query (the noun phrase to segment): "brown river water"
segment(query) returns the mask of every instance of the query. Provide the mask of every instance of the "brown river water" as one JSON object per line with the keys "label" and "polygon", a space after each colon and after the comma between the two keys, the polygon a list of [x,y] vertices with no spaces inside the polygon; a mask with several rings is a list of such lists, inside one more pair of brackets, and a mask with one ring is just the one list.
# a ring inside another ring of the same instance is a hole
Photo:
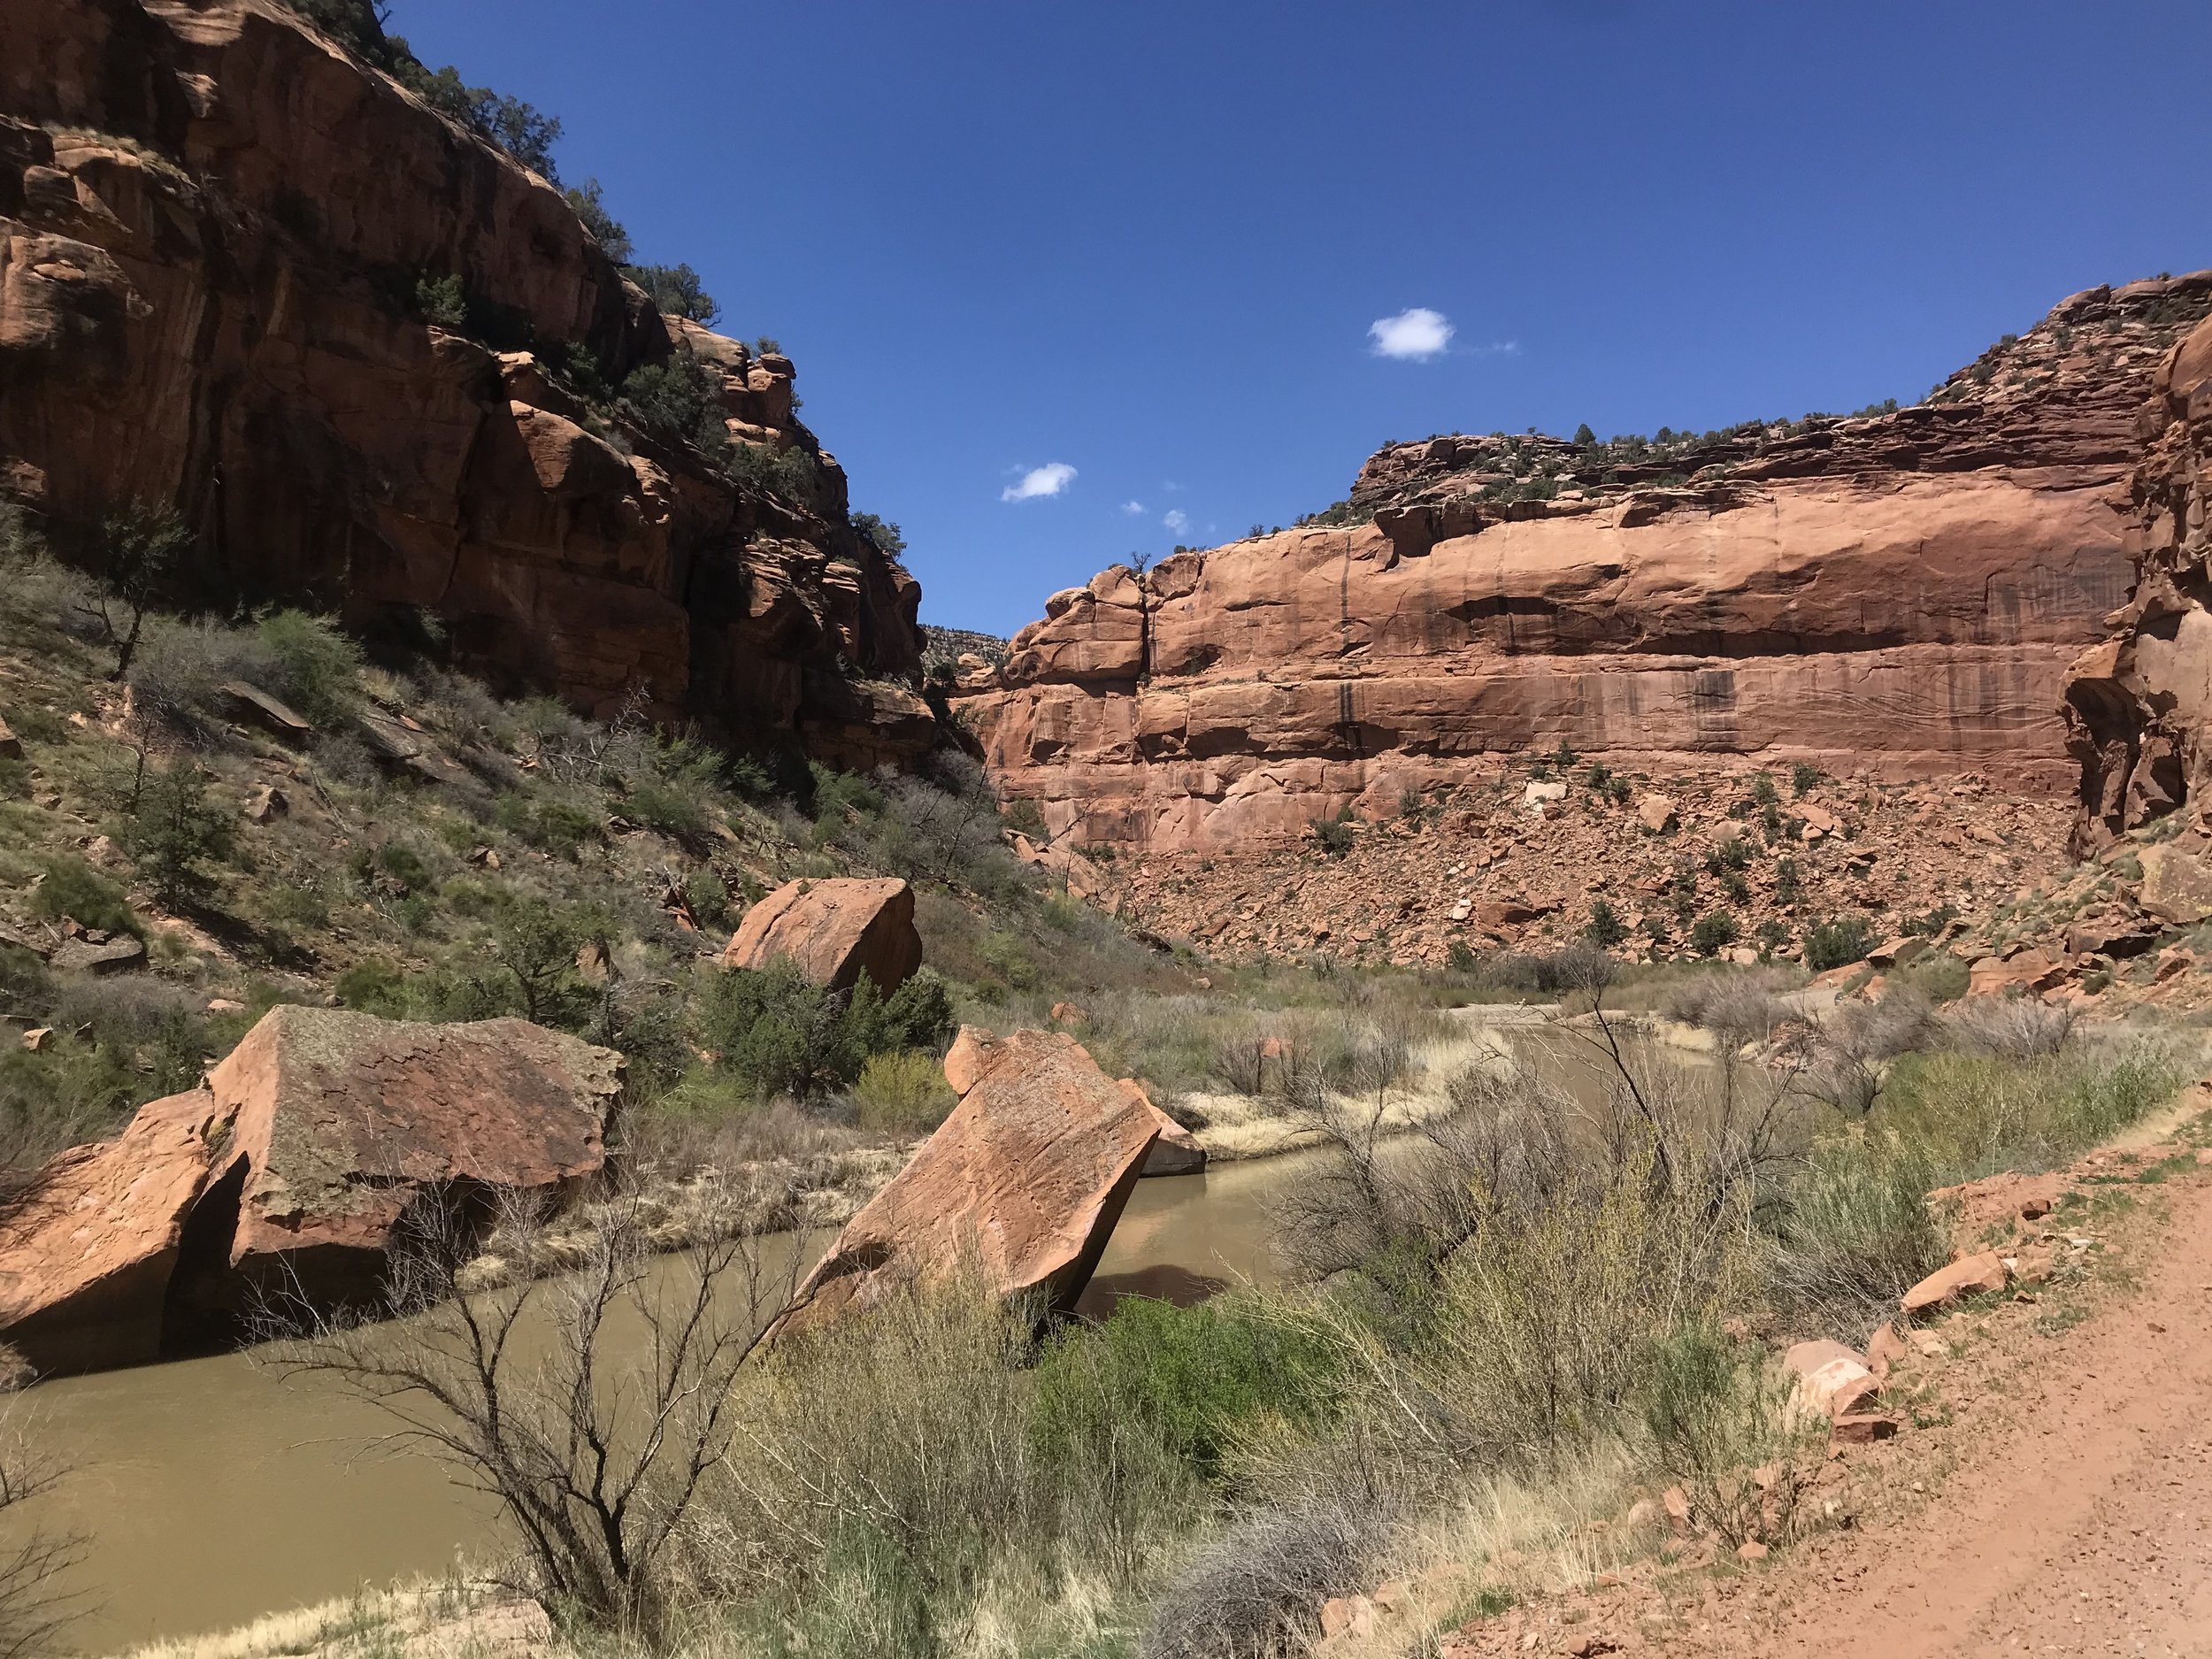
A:
{"label": "brown river water", "polygon": [[[456,1484],[449,1468],[417,1451],[384,1451],[377,1443],[388,1421],[326,1379],[289,1377],[251,1350],[53,1381],[29,1394],[37,1439],[79,1471],[41,1506],[47,1525],[85,1535],[88,1551],[68,1582],[88,1609],[68,1632],[70,1644],[94,1654],[241,1624],[256,1617],[500,1553],[496,1517],[488,1500]],[[1094,1277],[1084,1310],[1102,1313],[1125,1294],[1189,1301],[1222,1281],[1271,1279],[1269,1203],[1312,1155],[1295,1155],[1139,1182]]]}

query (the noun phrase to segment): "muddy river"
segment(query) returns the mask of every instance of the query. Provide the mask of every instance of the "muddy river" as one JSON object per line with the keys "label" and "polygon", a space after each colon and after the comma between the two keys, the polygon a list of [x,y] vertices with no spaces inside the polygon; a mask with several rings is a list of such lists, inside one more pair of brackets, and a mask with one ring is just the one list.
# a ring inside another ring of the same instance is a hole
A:
{"label": "muddy river", "polygon": [[[385,1417],[325,1379],[290,1377],[250,1351],[58,1380],[27,1395],[38,1437],[80,1469],[42,1508],[49,1525],[86,1535],[88,1553],[69,1579],[88,1609],[68,1638],[85,1651],[107,1652],[157,1638],[214,1630],[410,1575],[437,1572],[494,1544],[495,1508],[420,1452],[380,1450]],[[1105,1311],[1125,1294],[1187,1301],[1226,1280],[1270,1279],[1269,1200],[1312,1156],[1294,1155],[1139,1183],[1085,1299],[1087,1311]]]}

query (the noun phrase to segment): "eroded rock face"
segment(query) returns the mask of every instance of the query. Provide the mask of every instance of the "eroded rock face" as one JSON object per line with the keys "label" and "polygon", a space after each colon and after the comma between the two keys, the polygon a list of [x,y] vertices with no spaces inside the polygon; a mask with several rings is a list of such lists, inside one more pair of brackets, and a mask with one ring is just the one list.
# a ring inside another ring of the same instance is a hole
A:
{"label": "eroded rock face", "polygon": [[724,967],[761,969],[779,959],[788,959],[813,983],[849,991],[864,972],[885,995],[901,987],[922,964],[923,945],[914,922],[915,895],[903,879],[847,879],[795,880],[769,894],[747,912],[721,957]]}
{"label": "eroded rock face", "polygon": [[897,1177],[856,1215],[778,1319],[771,1335],[807,1329],[853,1308],[866,1308],[905,1283],[951,1278],[971,1263],[992,1294],[1007,1298],[1034,1295],[1041,1313],[1069,1311],[1088,1282],[1164,1120],[1139,1089],[1107,1078],[1083,1048],[1064,1033],[1023,1030],[998,1039],[964,1029],[955,1088],[966,1082],[959,1104]]}
{"label": "eroded rock face", "polygon": [[2110,638],[2083,653],[2071,670],[2065,691],[2070,747],[2079,763],[2082,810],[2075,838],[2077,852],[2085,856],[2109,845],[2120,834],[2194,801],[2200,818],[2206,800],[2206,726],[2212,718],[2212,611],[2207,604],[2208,559],[2212,546],[2212,319],[2176,344],[2159,369],[2139,411],[2138,431],[2147,447],[2133,478],[2135,589]]}
{"label": "eroded rock face", "polygon": [[[843,473],[793,414],[791,362],[659,315],[605,257],[557,190],[264,0],[157,7],[128,0],[14,0],[0,11],[0,487],[41,511],[58,545],[81,538],[120,500],[175,505],[195,533],[191,558],[215,584],[338,607],[357,622],[417,608],[442,616],[461,662],[510,687],[548,688],[603,715],[643,686],[658,713],[693,715],[734,733],[795,733],[818,757],[851,766],[899,759],[928,746],[934,723],[910,684],[920,665],[918,583],[848,524]],[[586,406],[552,363],[580,353],[608,385],[680,348],[703,365],[735,442],[817,456],[817,481],[800,501],[733,485],[689,449]],[[419,321],[413,296],[423,276],[459,278],[471,302],[470,338]]]}
{"label": "eroded rock face", "polygon": [[2128,481],[2138,453],[2134,413],[2170,342],[2212,303],[2209,274],[2077,296],[1953,380],[1940,402],[1886,414],[1737,434],[1673,458],[1686,483],[1655,466],[1573,475],[1578,452],[1552,440],[1570,487],[1542,501],[1499,491],[1495,440],[1444,438],[1386,449],[1368,463],[1351,499],[1377,510],[1372,525],[1305,527],[1164,560],[1141,578],[1119,566],[1052,598],[995,672],[964,675],[959,689],[1005,791],[1037,801],[1056,839],[1209,851],[1292,835],[1347,804],[1387,813],[1404,789],[1463,782],[1508,755],[1556,747],[1647,764],[1671,756],[1748,755],[1894,775],[1976,773],[2009,788],[2058,798],[2078,775],[2057,706],[2067,667],[2126,595]]}
{"label": "eroded rock face", "polygon": [[426,1193],[565,1189],[600,1169],[604,1121],[619,1082],[619,1055],[518,1019],[424,1025],[335,1010],[279,1007],[263,1018],[197,1091],[144,1105],[118,1140],[62,1153],[0,1225],[0,1335],[43,1374],[138,1363],[233,1337],[259,1297],[326,1310],[363,1299],[380,1287],[394,1226]]}

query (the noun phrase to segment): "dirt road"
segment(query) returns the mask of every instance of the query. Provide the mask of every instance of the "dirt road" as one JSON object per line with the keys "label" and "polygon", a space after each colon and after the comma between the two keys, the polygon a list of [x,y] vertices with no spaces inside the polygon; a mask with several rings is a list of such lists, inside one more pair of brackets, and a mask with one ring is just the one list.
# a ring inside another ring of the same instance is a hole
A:
{"label": "dirt road", "polygon": [[[1868,1513],[1855,1529],[1801,1545],[1769,1575],[1740,1580],[1693,1632],[1666,1646],[1665,1652],[1735,1656],[1857,1654],[1874,1659],[2021,1655],[2212,1655],[2212,1170],[2195,1167],[2147,1192],[2171,1204],[2171,1228],[2140,1253],[2139,1286],[2118,1293],[2085,1321],[2053,1337],[2016,1325],[2017,1348],[1987,1394],[1961,1401],[1955,1468],[1892,1518]],[[1908,1443],[1896,1471],[1903,1493],[1915,1467]]]}

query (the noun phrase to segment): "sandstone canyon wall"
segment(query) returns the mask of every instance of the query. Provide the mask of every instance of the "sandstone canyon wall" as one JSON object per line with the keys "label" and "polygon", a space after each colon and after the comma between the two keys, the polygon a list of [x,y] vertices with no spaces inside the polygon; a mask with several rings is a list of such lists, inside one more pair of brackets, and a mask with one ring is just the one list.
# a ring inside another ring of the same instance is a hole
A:
{"label": "sandstone canyon wall", "polygon": [[2147,447],[2133,480],[2134,514],[2130,537],[2138,580],[2112,639],[2083,654],[2065,687],[2070,746],[2079,763],[2082,810],[2075,835],[2077,851],[2085,854],[2193,800],[2200,817],[2212,799],[2206,787],[2208,727],[2212,719],[2212,319],[2172,347],[2139,411],[2138,432]]}
{"label": "sandstone canyon wall", "polygon": [[1170,557],[1142,575],[1120,566],[1052,598],[999,666],[966,663],[960,703],[1006,794],[1034,800],[1056,837],[1211,850],[1291,834],[1346,805],[1387,812],[1405,788],[1453,782],[1534,748],[1638,761],[1732,754],[1897,775],[1975,773],[2024,793],[2062,798],[2078,781],[2060,706],[2068,668],[2129,596],[2130,475],[2139,453],[2137,413],[2172,342],[2212,309],[2212,272],[2072,296],[2026,335],[2007,339],[1920,404],[1891,412],[1746,427],[1650,449],[1456,435],[1387,448],[1368,462],[1340,519]]}
{"label": "sandstone canyon wall", "polygon": [[[65,549],[127,500],[174,507],[192,531],[195,569],[250,595],[337,605],[356,622],[407,608],[442,617],[459,660],[512,687],[549,688],[602,713],[641,686],[662,715],[690,714],[741,740],[795,736],[823,758],[864,765],[918,752],[934,734],[919,697],[918,585],[849,523],[842,472],[795,416],[790,361],[663,317],[606,257],[558,189],[317,34],[273,0],[11,0],[0,9],[0,490],[31,506]],[[803,484],[757,489],[631,417],[603,389],[681,349],[702,363],[736,443],[818,457]],[[424,280],[457,279],[468,297],[468,327],[431,326],[414,301]]]}

